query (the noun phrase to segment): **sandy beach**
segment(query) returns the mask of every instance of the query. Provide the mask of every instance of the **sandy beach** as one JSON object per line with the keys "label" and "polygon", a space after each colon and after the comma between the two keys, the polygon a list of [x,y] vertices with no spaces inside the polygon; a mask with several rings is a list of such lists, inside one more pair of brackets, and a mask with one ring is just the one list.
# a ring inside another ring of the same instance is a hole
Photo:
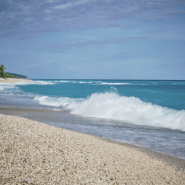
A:
{"label": "sandy beach", "polygon": [[31,82],[32,80],[27,79],[23,79],[9,78],[0,78],[0,83],[11,83],[24,82]]}
{"label": "sandy beach", "polygon": [[64,185],[77,184],[121,184],[180,184],[185,185],[185,173],[184,169],[179,169],[171,164],[165,162],[136,149],[115,143],[102,140],[93,136],[65,130],[49,126],[45,124],[23,118],[0,114],[0,169],[0,184],[60,184]]}

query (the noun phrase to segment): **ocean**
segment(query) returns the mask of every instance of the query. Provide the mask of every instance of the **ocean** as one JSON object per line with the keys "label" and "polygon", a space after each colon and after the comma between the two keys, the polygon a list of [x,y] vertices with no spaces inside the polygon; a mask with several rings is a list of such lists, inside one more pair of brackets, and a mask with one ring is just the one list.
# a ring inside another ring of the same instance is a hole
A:
{"label": "ocean", "polygon": [[18,83],[14,84],[0,83],[0,112],[24,117],[45,123],[57,127],[102,137],[121,142],[128,143],[147,148],[181,158],[185,160],[185,81],[167,81],[145,80],[56,80],[47,80],[37,79],[30,83]]}

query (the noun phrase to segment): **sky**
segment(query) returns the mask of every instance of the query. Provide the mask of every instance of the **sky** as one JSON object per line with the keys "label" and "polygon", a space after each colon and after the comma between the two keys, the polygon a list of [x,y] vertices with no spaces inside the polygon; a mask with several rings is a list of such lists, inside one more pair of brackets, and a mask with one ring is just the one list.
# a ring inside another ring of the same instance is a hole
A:
{"label": "sky", "polygon": [[7,67],[6,72],[10,72],[25,75],[29,78],[34,79],[138,79],[185,80],[185,0],[38,0],[0,0],[0,63]]}

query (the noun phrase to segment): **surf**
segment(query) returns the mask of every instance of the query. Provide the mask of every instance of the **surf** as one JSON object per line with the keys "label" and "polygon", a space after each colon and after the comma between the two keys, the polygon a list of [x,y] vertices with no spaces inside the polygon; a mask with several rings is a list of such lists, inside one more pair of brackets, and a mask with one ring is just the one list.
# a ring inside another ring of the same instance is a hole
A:
{"label": "surf", "polygon": [[65,108],[71,111],[71,115],[72,114],[84,117],[95,118],[107,119],[112,120],[117,120],[137,125],[143,125],[155,127],[160,127],[185,131],[185,110],[178,111],[173,109],[168,108],[153,104],[149,102],[145,102],[135,97],[120,96],[119,94],[115,93],[105,92],[107,93],[95,93],[86,99],[82,98],[71,98],[65,97],[57,98],[53,98],[46,96],[39,96],[35,97],[35,100],[39,101],[40,104],[45,105]]}

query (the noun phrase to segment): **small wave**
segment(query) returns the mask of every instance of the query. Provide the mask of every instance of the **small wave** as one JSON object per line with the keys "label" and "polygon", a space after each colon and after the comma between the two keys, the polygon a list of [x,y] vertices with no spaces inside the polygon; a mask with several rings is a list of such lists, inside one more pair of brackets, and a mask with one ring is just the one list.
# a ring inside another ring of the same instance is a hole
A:
{"label": "small wave", "polygon": [[65,81],[62,80],[57,82],[68,83],[85,83],[87,82],[83,82],[79,81],[81,82],[77,81],[67,81],[69,80]]}
{"label": "small wave", "polygon": [[127,85],[131,83],[111,83],[103,82],[100,84],[105,85]]}
{"label": "small wave", "polygon": [[6,89],[11,89],[15,87],[15,84],[7,83],[0,83],[0,91],[4,91]]}
{"label": "small wave", "polygon": [[4,88],[3,87],[7,88],[10,87],[12,88],[13,87],[16,85],[52,85],[56,84],[51,81],[32,81],[30,82],[16,82],[12,84],[13,83],[0,83],[0,90]]}
{"label": "small wave", "polygon": [[[62,83],[68,83],[73,81],[63,81],[63,80],[58,81],[58,82],[62,82]],[[57,81],[56,82],[57,82]]]}
{"label": "small wave", "polygon": [[185,85],[185,83],[181,82],[182,83],[178,82],[180,83],[173,83],[173,85]]}
{"label": "small wave", "polygon": [[17,82],[16,85],[54,85],[55,83],[51,81],[34,81],[30,82]]}
{"label": "small wave", "polygon": [[78,99],[65,97],[58,98],[54,98],[47,96],[37,96],[33,99],[36,100],[40,103],[40,104],[49,106],[60,107],[68,107],[66,106],[74,102],[78,102],[84,100],[79,98]]}
{"label": "small wave", "polygon": [[86,82],[80,81],[79,83],[85,84],[89,84],[93,82]]}
{"label": "small wave", "polygon": [[66,80],[68,81],[61,80],[59,81],[54,81],[56,82],[69,83],[75,83],[86,84],[93,83],[90,81],[91,82],[79,81],[70,81]]}

